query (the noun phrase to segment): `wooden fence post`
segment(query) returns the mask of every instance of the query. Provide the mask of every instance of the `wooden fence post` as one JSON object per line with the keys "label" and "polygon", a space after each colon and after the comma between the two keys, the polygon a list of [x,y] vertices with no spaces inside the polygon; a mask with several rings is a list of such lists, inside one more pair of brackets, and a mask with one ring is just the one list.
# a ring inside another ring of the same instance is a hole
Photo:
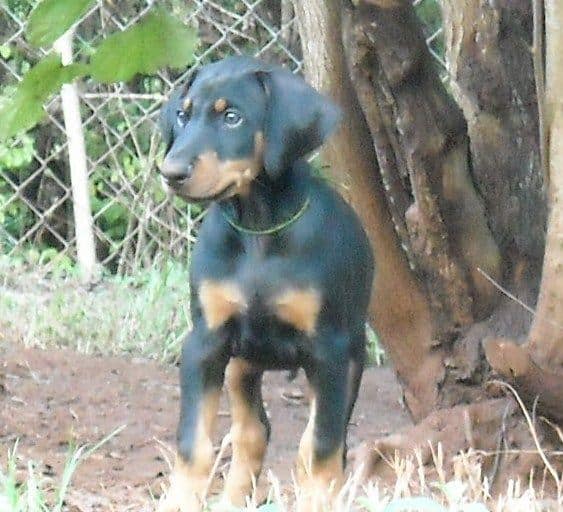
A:
{"label": "wooden fence post", "polygon": [[[74,218],[77,249],[77,259],[80,269],[82,278],[86,281],[90,281],[94,278],[96,270],[96,259],[92,216],[88,186],[88,174],[84,135],[80,111],[78,90],[75,82],[62,85],[61,96],[68,148]],[[70,29],[54,43],[54,48],[61,56],[63,66],[71,63],[73,59],[72,50],[72,42],[74,34],[74,29]]]}

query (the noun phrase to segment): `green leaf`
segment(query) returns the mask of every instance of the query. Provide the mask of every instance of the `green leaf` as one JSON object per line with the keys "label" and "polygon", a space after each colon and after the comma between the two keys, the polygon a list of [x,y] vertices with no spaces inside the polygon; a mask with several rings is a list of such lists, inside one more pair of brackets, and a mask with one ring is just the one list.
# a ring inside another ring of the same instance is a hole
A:
{"label": "green leaf", "polygon": [[86,69],[84,65],[78,64],[63,66],[58,55],[53,54],[43,59],[27,73],[17,87],[13,95],[4,102],[0,111],[0,141],[23,131],[28,130],[40,121],[44,115],[43,104],[55,93],[61,88],[62,84],[70,82],[75,78],[84,74]]}
{"label": "green leaf", "polygon": [[1,56],[4,60],[8,60],[11,57],[12,53],[11,47],[7,44],[3,44],[5,45],[0,46],[0,58]]}
{"label": "green leaf", "polygon": [[48,46],[61,36],[78,20],[85,14],[88,9],[94,2],[94,0],[43,0],[32,12],[29,19],[27,30],[27,35],[29,42],[35,46]]}
{"label": "green leaf", "polygon": [[153,74],[163,67],[182,68],[193,62],[194,57],[193,53],[197,40],[195,31],[186,26],[179,20],[161,8],[154,8],[138,23],[125,31],[113,34],[101,43],[91,59],[90,72],[93,78],[105,83],[130,80],[136,73]]}

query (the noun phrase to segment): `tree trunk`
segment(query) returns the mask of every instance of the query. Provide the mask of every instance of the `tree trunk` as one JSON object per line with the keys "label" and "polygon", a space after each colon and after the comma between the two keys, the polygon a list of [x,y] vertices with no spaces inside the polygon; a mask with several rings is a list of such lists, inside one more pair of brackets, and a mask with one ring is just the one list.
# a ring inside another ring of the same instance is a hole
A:
{"label": "tree trunk", "polygon": [[[467,388],[443,385],[446,381],[457,382],[456,369],[445,363],[456,357],[467,358],[453,353],[451,344],[460,332],[486,313],[497,299],[496,291],[478,271],[479,267],[497,280],[500,274],[499,252],[488,229],[483,205],[473,186],[469,172],[468,141],[463,116],[440,82],[409,2],[360,2],[344,11],[344,28],[336,3],[317,1],[296,4],[304,46],[306,73],[313,84],[333,96],[344,108],[348,123],[330,143],[326,155],[333,168],[351,177],[350,192],[373,242],[377,268],[372,311],[372,320],[403,382],[406,403],[415,419],[421,419],[437,406],[452,405],[467,398]],[[474,372],[478,359],[474,356],[470,364],[463,364],[462,377]],[[472,353],[478,351],[475,338],[467,350]],[[344,45],[334,34],[344,33]],[[412,315],[424,305],[424,315]],[[407,264],[408,259],[416,270],[412,273]],[[390,218],[396,233],[391,232]]]}
{"label": "tree trunk", "polygon": [[348,74],[341,41],[340,1],[315,0],[295,3],[304,56],[307,77],[314,86],[332,96],[344,111],[345,122],[326,147],[325,158],[330,164],[336,179],[344,183],[342,189],[362,219],[373,247],[377,263],[372,304],[370,309],[371,317],[395,364],[396,371],[405,385],[405,398],[414,417],[421,418],[430,412],[437,401],[438,387],[441,380],[443,354],[440,348],[435,348],[431,324],[430,305],[421,285],[411,272],[405,253],[401,250],[386,203],[384,190],[370,133]]}
{"label": "tree trunk", "polygon": [[[546,212],[545,178],[541,164],[531,42],[530,3],[526,0],[486,2],[479,0],[443,0],[447,54],[456,104],[440,80],[410,0],[295,1],[307,77],[313,85],[333,97],[344,109],[344,124],[323,153],[335,176],[342,181],[367,230],[374,249],[377,264],[370,318],[391,358],[403,387],[406,405],[419,425],[412,433],[384,440],[376,446],[384,455],[439,440],[453,452],[470,446],[490,449],[491,438],[518,449],[533,443],[511,400],[493,401],[483,385],[491,371],[483,355],[482,341],[492,338],[498,341],[487,344],[489,361],[500,374],[524,368],[533,376],[516,379],[530,396],[538,392],[538,380],[545,379],[551,392],[540,400],[543,413],[552,409],[560,420],[556,394],[562,388],[555,372],[546,371],[531,360],[522,365],[521,348],[497,339],[501,335],[524,342],[533,317],[515,301],[496,290],[501,284],[530,304],[535,304],[543,253]],[[552,291],[545,311],[561,312],[561,258],[548,273],[559,288]],[[553,321],[541,324],[550,326],[550,344],[541,343],[550,355],[561,348],[561,324]],[[535,456],[518,463],[518,457],[506,456],[499,466],[525,472],[541,459]],[[548,237],[561,245],[561,220],[554,220],[553,209]],[[367,463],[368,473],[377,466],[372,443]],[[507,425],[512,429],[508,440],[499,434]],[[553,194],[559,191],[552,177]]]}
{"label": "tree trunk", "polygon": [[540,164],[538,118],[532,51],[532,5],[528,0],[507,0],[496,2],[483,2],[479,0],[442,0],[445,45],[451,89],[467,120],[470,141],[473,177],[485,202],[491,228],[502,253],[506,281],[512,278],[511,274],[520,265],[532,266],[532,275],[537,282],[544,246],[544,229],[546,221],[546,198],[544,188],[544,174]]}
{"label": "tree trunk", "polygon": [[[549,199],[550,211],[542,279],[536,314],[529,337],[531,354],[540,365],[561,371],[563,381],[563,142],[563,99],[561,95],[563,88],[563,6],[559,0],[547,0],[546,5],[546,122],[549,138]],[[560,394],[559,399],[563,401]]]}

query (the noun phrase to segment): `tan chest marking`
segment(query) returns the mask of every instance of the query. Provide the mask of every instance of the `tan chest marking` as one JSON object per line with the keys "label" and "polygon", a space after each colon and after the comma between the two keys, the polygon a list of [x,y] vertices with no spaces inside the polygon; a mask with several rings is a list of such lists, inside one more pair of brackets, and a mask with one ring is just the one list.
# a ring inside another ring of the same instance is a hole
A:
{"label": "tan chest marking", "polygon": [[318,317],[321,307],[321,300],[320,293],[316,290],[310,288],[305,290],[295,289],[290,289],[275,297],[273,304],[274,310],[274,314],[282,321],[311,336],[315,335]]}
{"label": "tan chest marking", "polygon": [[234,316],[241,313],[247,308],[247,304],[242,292],[235,283],[224,281],[225,282],[203,281],[199,289],[199,297],[206,323],[209,329],[213,330],[217,329],[223,325]]}

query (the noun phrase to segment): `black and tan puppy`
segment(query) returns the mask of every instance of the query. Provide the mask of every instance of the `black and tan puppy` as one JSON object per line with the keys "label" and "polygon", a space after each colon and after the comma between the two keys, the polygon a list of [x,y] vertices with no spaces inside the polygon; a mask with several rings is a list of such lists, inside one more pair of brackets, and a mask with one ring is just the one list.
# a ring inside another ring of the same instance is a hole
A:
{"label": "black and tan puppy", "polygon": [[222,386],[225,379],[232,411],[232,460],[224,491],[225,501],[241,506],[258,476],[271,429],[261,400],[261,381],[264,370],[304,368],[313,392],[310,420],[299,446],[298,467],[299,482],[304,496],[302,510],[315,510],[331,484],[337,487],[342,480],[347,425],[354,405],[364,365],[366,311],[370,295],[373,267],[371,250],[360,223],[348,205],[323,180],[313,176],[304,156],[322,144],[337,125],[339,114],[335,106],[287,70],[244,57],[234,57],[203,67],[189,82],[174,93],[162,111],[162,132],[168,149],[160,172],[167,187],[190,201],[213,202],[200,229],[191,264],[191,281],[193,329],[183,347],[181,369],[181,408],[178,432],[178,455],[167,496],[161,510],[198,511],[214,456],[211,438]]}

